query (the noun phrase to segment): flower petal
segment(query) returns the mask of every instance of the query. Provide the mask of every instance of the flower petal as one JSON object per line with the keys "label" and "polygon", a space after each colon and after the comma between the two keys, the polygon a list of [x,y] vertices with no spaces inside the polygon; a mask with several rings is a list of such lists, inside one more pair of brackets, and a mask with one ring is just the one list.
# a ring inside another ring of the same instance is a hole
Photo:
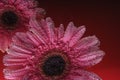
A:
{"label": "flower petal", "polygon": [[11,80],[21,80],[23,76],[27,73],[27,68],[24,68],[15,70],[8,69],[4,69],[3,71],[5,75],[5,78]]}
{"label": "flower petal", "polygon": [[33,41],[33,43],[37,46],[39,46],[40,43],[38,39],[32,32],[28,31],[27,34],[27,35],[29,38],[29,39]]}
{"label": "flower petal", "polygon": [[31,18],[29,23],[32,30],[32,28],[35,28],[37,32],[43,36],[46,40],[48,39],[47,34],[45,31],[43,26],[41,25],[44,25],[46,23],[44,19],[41,20],[39,24],[35,18],[34,16],[33,18]]}
{"label": "flower petal", "polygon": [[74,32],[76,28],[73,23],[74,22],[70,22],[68,25],[63,38],[62,37],[62,41],[66,42],[65,43],[70,40],[73,35]]}
{"label": "flower petal", "polygon": [[35,28],[31,28],[30,31],[32,31],[38,39],[40,41],[38,42],[42,42],[41,43],[46,45],[47,43],[44,37],[45,36],[41,36],[43,35],[39,33]]}
{"label": "flower petal", "polygon": [[0,34],[0,50],[4,53],[8,48],[8,46],[11,40],[10,39],[11,37],[7,35]]}
{"label": "flower petal", "polygon": [[48,34],[48,36],[51,42],[54,43],[55,37],[55,31],[54,24],[51,18],[47,17],[49,18],[46,18],[46,24],[47,22],[46,29],[46,30]]}
{"label": "flower petal", "polygon": [[90,37],[86,37],[81,39],[73,46],[71,47],[75,47],[71,49],[73,49],[73,53],[72,51],[71,53],[74,57],[87,54],[87,53],[99,50],[99,48],[100,42],[96,36],[88,36]]}
{"label": "flower petal", "polygon": [[[17,32],[19,33],[15,33],[17,34],[12,38],[12,40],[14,43],[13,45],[13,43],[9,46],[13,46],[11,48],[15,49],[19,48],[20,49],[21,48],[20,52],[22,50],[24,50],[26,52],[27,50],[27,52],[32,51],[34,51],[35,45],[33,43],[25,33]],[[28,51],[28,50],[29,50],[30,51]]]}
{"label": "flower petal", "polygon": [[65,80],[102,80],[100,77],[92,72],[89,72],[85,70],[81,69],[74,69],[70,71],[70,75],[68,77],[67,76]]}
{"label": "flower petal", "polygon": [[82,37],[85,32],[85,30],[86,30],[84,26],[81,26],[80,28],[79,26],[75,33],[73,37],[71,39],[69,43],[70,48],[71,47]]}
{"label": "flower petal", "polygon": [[60,24],[59,28],[58,29],[58,37],[59,39],[63,37],[64,35],[64,28],[63,24]]}
{"label": "flower petal", "polygon": [[29,54],[22,52],[17,51],[10,49],[9,50],[8,48],[7,53],[15,57],[16,56],[17,57],[26,58],[31,57],[31,54]]}
{"label": "flower petal", "polygon": [[99,50],[98,51],[90,52],[87,54],[79,56],[74,60],[76,64],[77,64],[82,67],[90,67],[94,65],[95,65],[100,62],[105,54],[103,51]]}
{"label": "flower petal", "polygon": [[5,66],[10,66],[8,67],[12,66],[12,67],[25,65],[26,61],[26,59],[22,57],[21,58],[18,56],[14,57],[16,56],[6,55],[5,54],[3,61],[3,62]]}
{"label": "flower petal", "polygon": [[78,42],[76,44],[74,47],[76,48],[74,49],[80,49],[83,48],[81,49],[85,48],[87,49],[87,48],[95,46],[99,46],[100,42],[96,36],[88,36],[90,37],[86,37],[82,39]]}

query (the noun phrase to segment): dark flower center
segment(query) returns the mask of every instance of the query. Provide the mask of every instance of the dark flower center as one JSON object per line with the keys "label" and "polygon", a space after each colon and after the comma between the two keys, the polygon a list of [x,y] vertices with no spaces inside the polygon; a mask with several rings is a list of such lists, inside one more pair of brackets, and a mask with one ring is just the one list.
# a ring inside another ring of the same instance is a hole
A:
{"label": "dark flower center", "polygon": [[44,62],[44,63],[42,68],[44,73],[46,74],[44,75],[51,76],[58,76],[62,74],[65,68],[66,64],[64,60],[61,56],[57,55],[55,55],[50,57]]}
{"label": "dark flower center", "polygon": [[[17,23],[18,19],[18,18],[17,14],[12,11],[8,11],[4,12],[1,16],[1,21],[4,25],[8,26],[12,27]],[[8,28],[9,28],[10,27],[8,27]]]}

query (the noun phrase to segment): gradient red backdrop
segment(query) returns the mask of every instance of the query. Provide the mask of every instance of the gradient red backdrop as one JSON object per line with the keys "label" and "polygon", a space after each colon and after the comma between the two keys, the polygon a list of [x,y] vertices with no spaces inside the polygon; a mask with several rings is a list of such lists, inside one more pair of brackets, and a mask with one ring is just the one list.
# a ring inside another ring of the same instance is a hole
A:
{"label": "gradient red backdrop", "polygon": [[[94,34],[100,39],[101,43],[101,49],[105,51],[106,53],[106,54],[102,62],[91,68],[89,70],[94,72],[100,76],[103,80],[120,80],[120,46],[120,24],[120,4],[119,2],[101,1],[90,1],[92,0],[86,1],[68,0],[39,0],[39,6],[45,9],[46,11],[46,17],[48,16],[52,18],[54,21],[56,26],[59,26],[60,23],[63,23],[65,26],[69,23],[67,22],[73,21],[77,27],[78,26],[85,25],[87,29],[85,36],[94,35]],[[2,68],[3,70],[2,57],[5,55],[1,53],[0,56],[0,80],[5,80],[3,77]]]}

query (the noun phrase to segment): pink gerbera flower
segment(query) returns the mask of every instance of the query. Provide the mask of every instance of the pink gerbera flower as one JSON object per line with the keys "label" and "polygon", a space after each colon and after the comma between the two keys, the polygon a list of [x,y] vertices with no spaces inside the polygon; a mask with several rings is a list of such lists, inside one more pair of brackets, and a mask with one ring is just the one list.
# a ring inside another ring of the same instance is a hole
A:
{"label": "pink gerbera flower", "polygon": [[43,14],[44,10],[41,8],[37,8],[36,2],[33,0],[0,0],[0,49],[3,53],[5,50],[6,49],[7,49],[10,42],[11,42],[11,38],[14,34],[15,33],[19,31],[25,31],[27,27],[26,25],[30,22],[29,21],[30,17],[36,14],[36,16],[38,15],[40,19],[42,17],[44,13]]}
{"label": "pink gerbera flower", "polygon": [[72,22],[69,23],[65,31],[63,26],[62,23],[59,27],[55,28],[53,22],[49,17],[45,20],[42,19],[39,24],[35,19],[31,19],[30,24],[31,27],[29,31],[25,33],[16,33],[12,40],[13,41],[10,47],[7,51],[8,54],[4,56],[4,58],[3,62],[6,67],[3,72],[4,72],[5,79],[10,80],[103,80],[95,74],[91,72],[86,71],[85,69],[94,65],[98,63],[103,59],[104,53],[103,51],[99,49],[100,42],[95,36],[91,36],[87,37],[81,39],[81,38],[85,31],[85,27],[83,26],[76,28]]}

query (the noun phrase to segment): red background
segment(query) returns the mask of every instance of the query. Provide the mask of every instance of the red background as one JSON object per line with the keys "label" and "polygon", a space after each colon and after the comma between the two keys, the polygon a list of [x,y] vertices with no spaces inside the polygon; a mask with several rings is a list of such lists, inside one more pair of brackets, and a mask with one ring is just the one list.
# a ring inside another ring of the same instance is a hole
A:
{"label": "red background", "polygon": [[[39,0],[39,5],[46,10],[46,17],[48,16],[52,18],[54,21],[56,26],[59,26],[60,23],[63,23],[65,26],[69,23],[67,22],[73,21],[77,27],[78,26],[85,25],[87,29],[85,36],[94,35],[94,34],[100,39],[101,43],[101,49],[105,51],[106,53],[106,54],[102,62],[91,68],[90,67],[90,71],[92,71],[99,75],[103,80],[120,80],[120,46],[120,24],[120,4],[119,2],[101,1],[90,1],[92,0],[86,1],[68,0]],[[1,53],[0,58],[0,76],[0,80],[5,80],[3,79],[2,68],[3,70],[2,58],[4,54]]]}

